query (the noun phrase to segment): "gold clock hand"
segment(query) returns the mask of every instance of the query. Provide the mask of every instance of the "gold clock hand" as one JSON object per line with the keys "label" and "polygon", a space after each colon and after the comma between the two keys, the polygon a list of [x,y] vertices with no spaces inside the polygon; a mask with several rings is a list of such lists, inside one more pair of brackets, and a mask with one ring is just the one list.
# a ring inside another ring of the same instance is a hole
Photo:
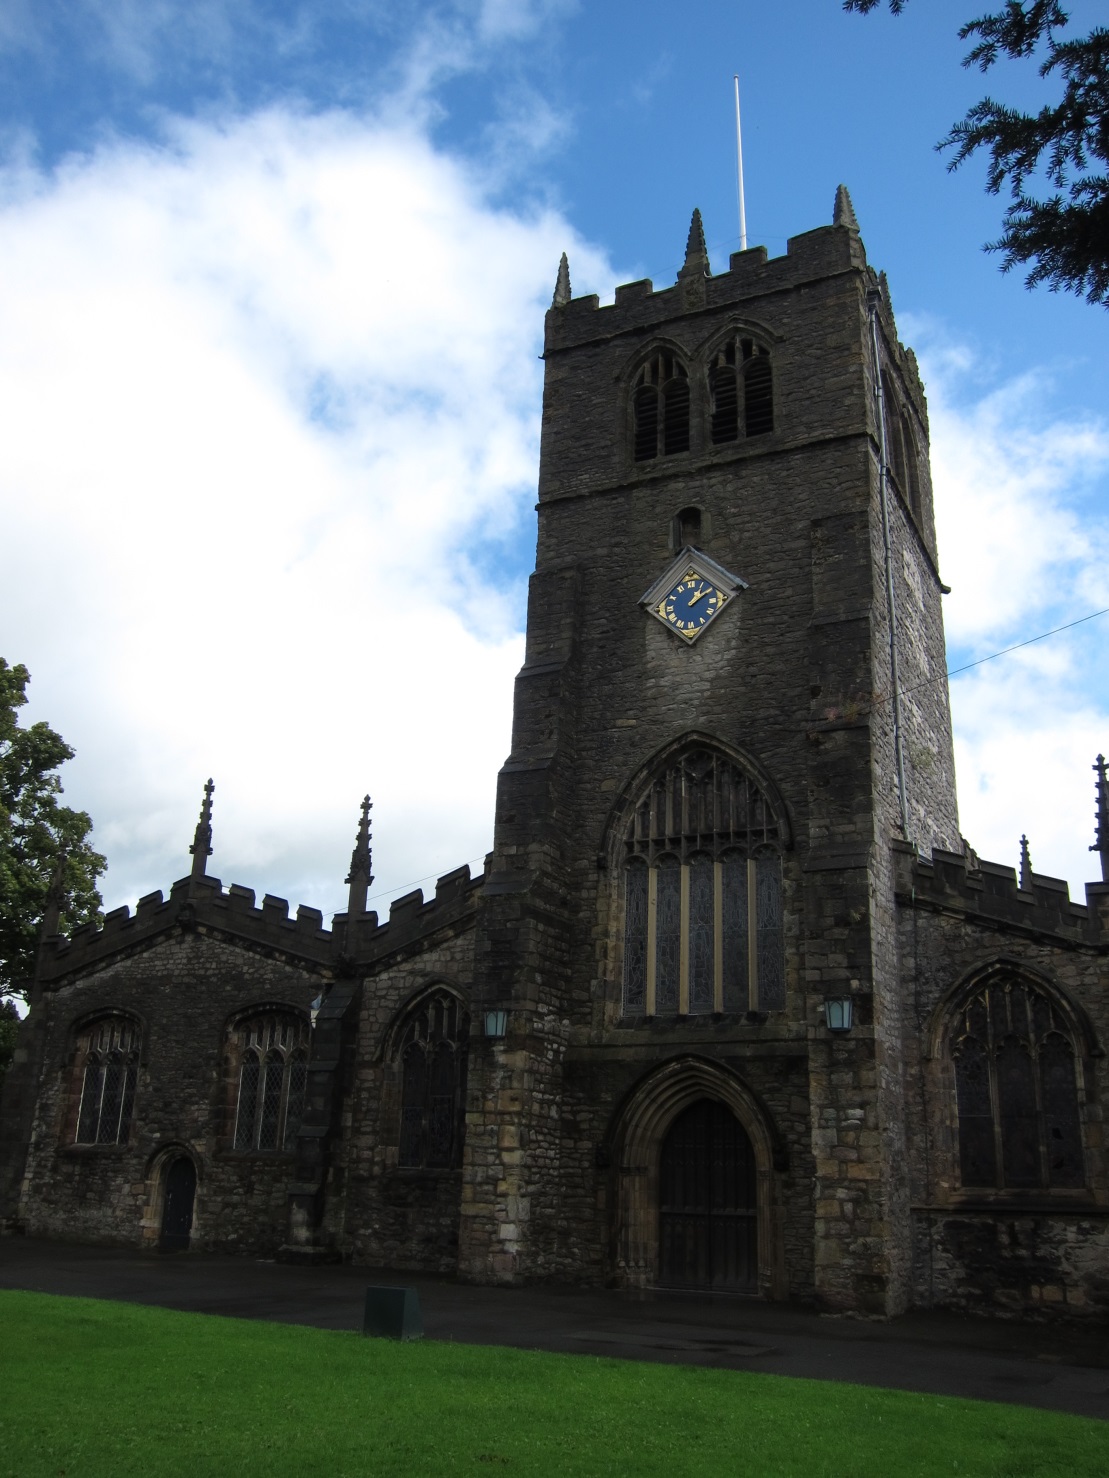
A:
{"label": "gold clock hand", "polygon": [[690,608],[704,596],[710,593],[711,587],[706,586],[699,591],[689,600],[687,608]]}

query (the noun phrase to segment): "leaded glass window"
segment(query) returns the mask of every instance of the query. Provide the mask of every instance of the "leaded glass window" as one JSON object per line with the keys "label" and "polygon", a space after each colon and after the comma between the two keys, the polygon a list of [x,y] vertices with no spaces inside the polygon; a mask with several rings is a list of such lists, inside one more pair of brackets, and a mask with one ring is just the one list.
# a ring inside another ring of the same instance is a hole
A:
{"label": "leaded glass window", "polygon": [[1075,1049],[1070,1028],[1052,999],[1029,981],[1014,974],[996,977],[976,991],[963,1006],[950,1034],[958,1119],[960,1183],[967,1188],[1024,1189],[1079,1188],[1085,1184]]}
{"label": "leaded glass window", "polygon": [[302,1117],[307,1078],[309,1024],[307,1019],[289,1012],[265,1011],[238,1023],[229,1034],[229,1071],[237,1077],[232,1142],[236,1150],[271,1153],[294,1150]]}
{"label": "leaded glass window", "polygon": [[401,1027],[395,1056],[400,1070],[400,1117],[398,1141],[398,1165],[407,1168],[447,1169],[461,1163],[465,1121],[465,1092],[469,1030],[469,1018],[459,1000],[449,991],[437,989],[414,1006]]}
{"label": "leaded glass window", "polygon": [[83,1031],[78,1039],[76,1059],[81,1080],[75,1142],[86,1144],[126,1144],[133,1115],[140,1049],[139,1028],[129,1018],[107,1017],[94,1023]]}
{"label": "leaded glass window", "polygon": [[694,856],[689,865],[689,907],[688,911],[689,955],[689,1010],[691,1014],[712,1012],[714,1003],[714,872],[712,859],[704,854]]}
{"label": "leaded glass window", "polygon": [[656,870],[657,885],[655,975],[656,1010],[660,1014],[674,1013],[679,1010],[681,955],[681,867],[676,857],[663,857]]}
{"label": "leaded glass window", "polygon": [[779,825],[772,806],[756,782],[735,763],[708,749],[697,749],[673,764],[648,787],[635,807],[626,842],[623,1005],[625,1016],[696,1014],[785,1008],[784,939]]}
{"label": "leaded glass window", "polygon": [[647,962],[646,958],[647,940],[648,870],[645,862],[636,859],[627,869],[625,903],[627,944],[624,954],[624,993],[625,1009],[636,1014],[644,1012],[646,1003]]}

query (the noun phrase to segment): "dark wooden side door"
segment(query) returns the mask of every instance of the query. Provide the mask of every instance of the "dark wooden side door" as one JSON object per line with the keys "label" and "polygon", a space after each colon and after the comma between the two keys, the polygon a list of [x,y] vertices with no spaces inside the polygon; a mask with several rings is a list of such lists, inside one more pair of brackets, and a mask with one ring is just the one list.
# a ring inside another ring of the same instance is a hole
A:
{"label": "dark wooden side door", "polygon": [[733,1113],[721,1102],[702,1098],[677,1116],[663,1143],[660,1168],[660,1283],[667,1286],[747,1293],[757,1290],[757,1236],[755,1163],[750,1140]]}
{"label": "dark wooden side door", "polygon": [[165,1192],[160,1247],[166,1251],[187,1250],[190,1241],[196,1186],[196,1170],[191,1160],[186,1156],[180,1156],[171,1163],[166,1173]]}

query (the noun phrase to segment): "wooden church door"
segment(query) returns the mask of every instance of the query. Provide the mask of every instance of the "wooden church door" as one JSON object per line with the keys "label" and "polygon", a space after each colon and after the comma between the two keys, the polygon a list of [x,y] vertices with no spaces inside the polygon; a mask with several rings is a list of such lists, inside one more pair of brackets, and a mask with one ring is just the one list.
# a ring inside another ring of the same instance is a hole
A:
{"label": "wooden church door", "polygon": [[674,1121],[662,1145],[660,1171],[660,1283],[667,1286],[747,1293],[757,1290],[757,1237],[755,1161],[750,1140],[731,1110],[718,1101],[702,1098],[683,1111]]}
{"label": "wooden church door", "polygon": [[197,1179],[194,1165],[187,1156],[180,1156],[171,1163],[166,1173],[165,1192],[160,1244],[161,1250],[187,1250],[190,1241]]}

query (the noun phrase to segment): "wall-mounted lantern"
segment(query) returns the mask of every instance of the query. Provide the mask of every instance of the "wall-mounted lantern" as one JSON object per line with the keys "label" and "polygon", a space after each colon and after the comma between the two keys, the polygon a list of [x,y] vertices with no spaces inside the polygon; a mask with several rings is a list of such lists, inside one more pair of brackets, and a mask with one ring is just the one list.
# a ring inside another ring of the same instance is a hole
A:
{"label": "wall-mounted lantern", "polygon": [[495,1008],[484,1011],[484,1034],[487,1039],[502,1039],[506,1036],[507,1022],[507,1010],[499,1008]]}
{"label": "wall-mounted lantern", "polygon": [[315,1028],[318,1015],[323,1002],[324,997],[320,993],[312,1002],[310,1006],[310,1027]]}
{"label": "wall-mounted lantern", "polygon": [[846,1033],[851,1031],[853,1016],[853,1002],[850,996],[838,998],[826,998],[823,1004],[826,1024],[829,1031],[837,1033]]}

